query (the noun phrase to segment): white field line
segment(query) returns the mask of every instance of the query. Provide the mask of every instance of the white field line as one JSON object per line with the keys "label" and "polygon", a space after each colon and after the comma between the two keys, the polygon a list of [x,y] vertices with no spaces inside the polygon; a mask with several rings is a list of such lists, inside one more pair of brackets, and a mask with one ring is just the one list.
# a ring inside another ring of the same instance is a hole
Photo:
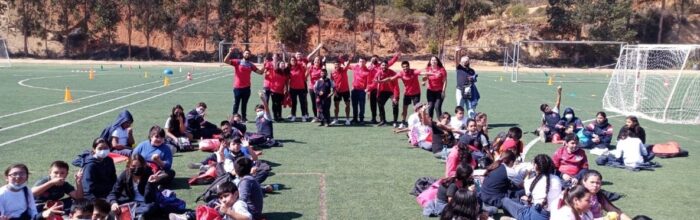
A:
{"label": "white field line", "polygon": [[[41,89],[51,91],[64,91],[64,89],[62,88],[54,88],[35,86],[29,85],[25,83],[26,81],[40,79],[54,78],[69,77],[81,76],[82,75],[77,75],[72,75],[50,76],[36,77],[24,79],[18,82],[19,85],[30,88],[37,89]],[[81,90],[75,89],[74,92],[79,92],[98,93],[102,93],[105,91],[87,90]],[[122,74],[99,74],[102,75],[124,75]],[[158,82],[160,81],[154,81],[149,83],[139,84],[142,85],[148,84]],[[180,77],[174,77],[171,79],[182,78],[186,77],[187,76],[182,76]],[[200,73],[198,74],[192,74],[195,75],[200,75],[205,73]]]}
{"label": "white field line", "polygon": [[319,219],[324,220],[328,220],[327,216],[326,195],[326,186],[325,173],[276,173],[276,175],[288,175],[292,176],[307,175],[315,175],[319,176],[319,183],[320,187],[319,192]]}
{"label": "white field line", "polygon": [[[29,121],[10,126],[2,128],[0,128],[0,132],[19,127],[37,122],[52,118],[71,113],[77,111],[95,106],[101,105],[106,103],[122,99],[145,92],[162,88],[165,87],[161,85],[157,87],[149,89],[142,91],[136,92],[115,98],[96,103],[85,106],[67,111],[60,113],[44,117]],[[182,80],[184,81],[180,81],[170,84],[173,85],[189,81],[187,80]]]}
{"label": "white field line", "polygon": [[[524,148],[525,148],[523,152],[522,157],[523,159],[527,157],[526,156],[528,152],[537,142],[543,140],[541,139],[545,137],[538,136],[538,137],[530,141]],[[612,115],[614,116],[609,116],[606,118],[610,119],[608,118],[622,117],[626,115],[624,115]],[[585,127],[585,123],[591,122],[592,121],[596,119],[594,118],[592,119],[582,121]]]}
{"label": "white field line", "polygon": [[[122,93],[118,91],[120,91],[138,87],[154,83],[161,83],[161,81],[152,81],[154,82],[143,83],[128,87],[92,95],[76,99],[74,100],[77,101],[87,99],[108,94],[113,93]],[[16,115],[35,111],[50,107],[66,104],[65,102],[60,102],[56,103],[42,106],[13,113],[0,116],[0,119]],[[35,88],[48,90],[63,91],[59,89],[47,88],[31,86],[31,85],[24,84],[27,80],[35,79],[48,78],[46,77],[39,77],[35,78],[31,78],[22,80],[18,82],[19,85],[31,88]],[[64,75],[59,77],[65,77]],[[175,78],[180,78],[179,76]],[[133,93],[132,91],[128,93]]]}
{"label": "white field line", "polygon": [[156,95],[136,101],[105,111],[70,122],[66,123],[43,130],[35,133],[1,143],[0,142],[0,147],[7,145],[30,138],[55,130],[75,124],[102,115],[115,111],[120,110],[126,107],[137,104],[143,102],[165,95],[169,94],[175,91],[181,90],[192,86],[200,84],[223,77],[228,76],[228,74],[215,77],[194,83],[178,88]]}

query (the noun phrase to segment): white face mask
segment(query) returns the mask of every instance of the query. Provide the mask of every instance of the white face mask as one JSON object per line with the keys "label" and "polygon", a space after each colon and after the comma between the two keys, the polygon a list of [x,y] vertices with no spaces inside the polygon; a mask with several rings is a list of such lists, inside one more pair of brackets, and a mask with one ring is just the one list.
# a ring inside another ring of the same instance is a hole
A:
{"label": "white face mask", "polygon": [[567,120],[571,120],[573,118],[573,114],[566,114],[565,117]]}
{"label": "white face mask", "polygon": [[21,189],[25,187],[26,187],[26,182],[22,184],[12,183],[11,181],[10,186],[11,189],[16,191]]}
{"label": "white face mask", "polygon": [[95,157],[99,159],[103,159],[104,158],[108,156],[106,155],[108,155],[110,151],[108,150],[99,150],[95,152]]}
{"label": "white face mask", "polygon": [[256,111],[256,116],[259,118],[264,116],[264,111],[258,111],[257,113]]}
{"label": "white face mask", "polygon": [[197,109],[196,107],[196,112],[201,115],[202,114],[203,114],[205,110],[203,109],[205,108],[199,107]]}

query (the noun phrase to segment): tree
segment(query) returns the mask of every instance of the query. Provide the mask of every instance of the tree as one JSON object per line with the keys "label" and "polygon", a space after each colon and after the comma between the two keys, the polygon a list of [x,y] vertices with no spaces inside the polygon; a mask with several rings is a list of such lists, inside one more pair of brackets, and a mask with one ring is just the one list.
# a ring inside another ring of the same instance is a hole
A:
{"label": "tree", "polygon": [[562,36],[572,32],[576,32],[578,37],[580,34],[579,29],[580,31],[579,25],[574,21],[573,6],[576,0],[549,0],[549,4],[546,11],[548,18],[549,27],[552,32],[560,34]]}
{"label": "tree", "polygon": [[358,1],[350,0],[338,0],[339,6],[343,9],[343,16],[347,21],[347,29],[351,31],[353,36],[353,43],[357,42],[356,38],[356,34],[358,18],[362,12],[369,10],[369,5],[371,4],[370,0],[356,0]]}
{"label": "tree", "polygon": [[108,44],[108,53],[111,58],[112,47],[117,25],[121,21],[121,17],[119,13],[119,5],[117,0],[96,0],[93,12],[97,15],[94,22],[95,31],[104,31],[105,33],[103,37],[107,38]]}
{"label": "tree", "polygon": [[127,24],[128,52],[127,59],[131,59],[132,51],[131,49],[132,45],[132,41],[131,37],[133,29],[132,19],[133,13],[133,1],[131,0],[122,0],[123,3],[126,8],[126,12]]}
{"label": "tree", "polygon": [[457,32],[457,36],[458,46],[462,47],[462,40],[465,30],[465,26],[477,20],[481,16],[491,14],[493,10],[491,9],[501,7],[507,3],[502,0],[500,1],[473,0],[461,0],[459,3],[459,8],[452,19],[455,22],[458,29]]}
{"label": "tree", "polygon": [[11,25],[19,30],[23,36],[24,46],[24,52],[25,56],[29,55],[28,46],[28,38],[41,32],[43,28],[40,22],[41,15],[44,15],[44,11],[43,2],[40,0],[9,0],[9,8],[15,8],[17,12],[17,16],[16,16],[14,21],[11,21]]}
{"label": "tree", "polygon": [[272,3],[273,12],[278,15],[276,29],[277,35],[282,42],[289,45],[294,45],[299,49],[303,49],[305,44],[308,40],[306,31],[310,25],[318,24],[318,19],[317,15],[321,9],[315,4],[316,0],[290,0],[288,1],[276,1]]}
{"label": "tree", "polygon": [[150,46],[150,40],[152,32],[159,26],[160,22],[158,19],[160,18],[157,14],[163,10],[160,8],[162,4],[162,0],[142,0],[134,2],[135,9],[134,12],[138,19],[136,23],[136,28],[142,31],[146,39],[146,47],[147,59],[150,60],[151,59]]}
{"label": "tree", "polygon": [[178,0],[163,0],[163,10],[168,13],[161,13],[161,17],[162,25],[160,28],[163,32],[167,34],[170,40],[169,56],[173,59],[175,58],[174,49],[174,39],[176,31],[179,29],[179,20],[182,15],[183,14]]}

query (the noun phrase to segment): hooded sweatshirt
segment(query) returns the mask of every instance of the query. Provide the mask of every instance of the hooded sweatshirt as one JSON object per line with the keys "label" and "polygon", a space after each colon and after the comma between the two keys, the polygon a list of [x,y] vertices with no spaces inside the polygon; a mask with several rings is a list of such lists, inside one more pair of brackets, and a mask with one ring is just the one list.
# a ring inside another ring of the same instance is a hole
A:
{"label": "hooded sweatshirt", "polygon": [[[571,125],[574,125],[574,133],[575,133],[584,127],[581,121],[578,117],[577,118],[573,109],[569,107],[567,107],[564,111],[560,120],[556,126],[560,129],[559,134],[563,136],[565,129]],[[573,116],[570,120],[566,118],[566,114],[570,114]]]}
{"label": "hooded sweatshirt", "polygon": [[125,109],[118,115],[114,122],[105,128],[103,130],[101,134],[100,135],[101,138],[107,141],[107,144],[111,146],[111,141],[112,133],[116,130],[121,127],[121,125],[125,122],[129,122],[133,123],[134,121],[132,116],[129,111]]}
{"label": "hooded sweatshirt", "polygon": [[108,196],[116,182],[116,169],[113,160],[109,157],[100,160],[94,157],[94,154],[87,157],[85,165],[83,167],[83,177],[82,182],[84,197],[89,200],[93,200],[97,198],[105,198]]}

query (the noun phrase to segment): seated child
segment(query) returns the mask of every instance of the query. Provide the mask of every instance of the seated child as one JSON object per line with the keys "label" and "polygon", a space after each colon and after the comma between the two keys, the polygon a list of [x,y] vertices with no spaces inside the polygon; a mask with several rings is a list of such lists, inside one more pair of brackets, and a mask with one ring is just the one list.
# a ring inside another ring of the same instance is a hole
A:
{"label": "seated child", "polygon": [[248,210],[247,203],[242,200],[239,200],[239,194],[238,189],[234,183],[230,182],[225,182],[218,185],[217,194],[219,198],[220,204],[218,210],[223,216],[223,220],[252,220],[252,214]]}
{"label": "seated child", "polygon": [[596,120],[585,127],[584,133],[592,138],[588,144],[581,147],[590,148],[608,149],[612,139],[613,133],[613,125],[609,124],[605,112],[598,112],[596,115]]}
{"label": "seated child", "polygon": [[437,216],[441,213],[448,202],[452,200],[455,195],[456,191],[460,189],[469,189],[473,191],[475,190],[474,184],[474,180],[472,178],[473,169],[470,165],[464,164],[458,166],[456,170],[456,175],[451,177],[447,177],[440,180],[440,185],[438,189],[437,196],[435,200],[429,202],[423,210],[423,216]]}
{"label": "seated child", "polygon": [[92,220],[106,220],[110,218],[110,205],[106,200],[102,199],[98,199],[93,202],[93,207]]}
{"label": "seated child", "polygon": [[564,112],[564,117],[560,119],[558,123],[554,126],[557,132],[553,136],[552,143],[559,144],[561,143],[561,139],[566,136],[565,131],[568,127],[573,126],[573,130],[572,133],[576,133],[584,127],[580,119],[576,117],[573,108],[567,107]]}
{"label": "seated child", "polygon": [[561,100],[561,93],[562,89],[560,85],[557,88],[557,96],[554,108],[550,107],[548,104],[542,104],[540,107],[540,111],[542,111],[542,121],[540,126],[537,130],[537,132],[542,139],[540,139],[544,142],[549,142],[553,140],[554,135],[558,133],[556,126],[561,119],[559,112]]}
{"label": "seated child", "polygon": [[192,134],[193,139],[201,139],[199,138],[209,139],[213,138],[213,135],[220,133],[215,125],[211,123],[206,120],[206,113],[207,105],[203,102],[199,102],[196,107],[187,114],[186,119],[187,132]]}
{"label": "seated child", "polygon": [[101,138],[98,138],[93,141],[93,149],[92,154],[88,156],[84,165],[83,166],[83,176],[82,180],[83,194],[83,198],[93,202],[95,199],[106,198],[109,194],[116,181],[116,169],[113,160],[108,156],[110,149],[105,140]]}
{"label": "seated child", "polygon": [[[76,188],[66,181],[69,169],[69,165],[63,161],[55,161],[50,165],[49,174],[50,175],[40,178],[31,189],[36,201],[38,212],[42,212],[48,201],[54,202],[61,201],[65,211],[70,211],[71,209],[73,199],[82,199],[83,195],[82,178],[82,169],[75,173],[75,182]],[[68,198],[64,198],[65,194],[70,196]]]}
{"label": "seated child", "polygon": [[110,145],[111,151],[127,157],[130,155],[134,141],[131,124],[132,125],[134,121],[132,116],[128,110],[123,110],[118,116],[114,122],[108,127],[104,128],[100,136],[102,139],[106,140],[108,145]]}
{"label": "seated child", "polygon": [[158,179],[157,185],[167,186],[171,183],[175,176],[175,172],[172,168],[173,160],[173,154],[169,145],[165,141],[165,131],[160,126],[154,125],[149,131],[149,139],[142,142],[134,149],[133,153],[139,154],[143,157],[154,172],[161,171],[165,177]]}
{"label": "seated child", "polygon": [[604,165],[610,162],[615,162],[619,164],[624,164],[624,166],[632,168],[636,168],[652,160],[654,156],[653,152],[648,152],[645,146],[633,130],[626,130],[626,134],[621,135],[622,139],[617,142],[617,146],[615,150],[610,151],[608,155],[603,155],[596,160],[597,165]]}
{"label": "seated child", "polygon": [[590,210],[590,205],[589,203],[591,195],[586,188],[581,185],[576,185],[572,187],[565,190],[562,194],[560,201],[554,202],[553,200],[553,205],[557,206],[552,209],[551,219],[562,220],[592,220],[594,219]]}
{"label": "seated child", "polygon": [[93,204],[90,202],[86,200],[82,199],[78,199],[74,201],[70,210],[70,214],[68,215],[70,220],[77,220],[92,219],[93,211]]}
{"label": "seated child", "polygon": [[556,150],[552,158],[554,165],[560,173],[565,182],[564,186],[575,185],[580,180],[583,174],[588,170],[589,166],[585,151],[579,147],[579,139],[575,134],[570,134],[565,137],[565,145]]}
{"label": "seated child", "polygon": [[243,157],[237,159],[234,163],[234,169],[237,176],[240,180],[238,184],[240,198],[239,199],[246,203],[248,207],[249,212],[252,214],[253,218],[258,219],[262,218],[263,204],[263,190],[258,182],[254,178],[251,174],[252,169],[254,165],[252,160]]}
{"label": "seated child", "polygon": [[248,133],[247,136],[249,139],[251,144],[255,146],[268,147],[280,147],[284,145],[274,139],[273,126],[273,121],[271,117],[267,103],[264,99],[264,93],[260,92],[259,95],[261,99],[262,103],[257,105],[255,109],[256,115],[255,121],[257,130],[257,133]]}
{"label": "seated child", "polygon": [[178,104],[171,109],[171,114],[166,121],[163,128],[164,128],[166,133],[167,141],[179,149],[183,149],[190,146],[183,146],[189,144],[192,138],[191,134],[187,132],[185,117],[183,107]]}
{"label": "seated child", "polygon": [[468,119],[471,119],[467,117],[464,117],[464,108],[461,106],[457,106],[455,109],[455,114],[450,120],[449,126],[452,128],[453,134],[455,138],[455,139],[459,139],[460,136],[466,132],[466,128]]}
{"label": "seated child", "polygon": [[508,131],[506,138],[500,146],[498,150],[497,149],[497,154],[502,154],[507,151],[511,151],[515,154],[516,158],[520,158],[521,154],[522,154],[524,149],[524,145],[520,139],[522,138],[522,131],[520,128],[516,127],[511,127]]}
{"label": "seated child", "polygon": [[[130,158],[126,168],[119,176],[117,181],[107,199],[111,204],[111,211],[118,216],[121,212],[120,205],[128,203],[135,203],[133,211],[137,217],[143,217],[144,219],[157,218],[159,213],[158,210],[159,207],[156,202],[158,191],[156,182],[160,181],[166,175],[159,175],[162,171],[154,174],[146,163],[145,159],[139,154],[133,154]],[[130,215],[132,213],[126,213]]]}
{"label": "seated child", "polygon": [[595,170],[590,170],[582,177],[582,184],[588,191],[591,195],[590,200],[590,210],[594,218],[598,219],[604,217],[603,211],[610,213],[610,212],[614,212],[618,214],[621,220],[630,220],[630,217],[623,212],[609,201],[607,196],[603,194],[601,189],[602,183],[602,175]]}

